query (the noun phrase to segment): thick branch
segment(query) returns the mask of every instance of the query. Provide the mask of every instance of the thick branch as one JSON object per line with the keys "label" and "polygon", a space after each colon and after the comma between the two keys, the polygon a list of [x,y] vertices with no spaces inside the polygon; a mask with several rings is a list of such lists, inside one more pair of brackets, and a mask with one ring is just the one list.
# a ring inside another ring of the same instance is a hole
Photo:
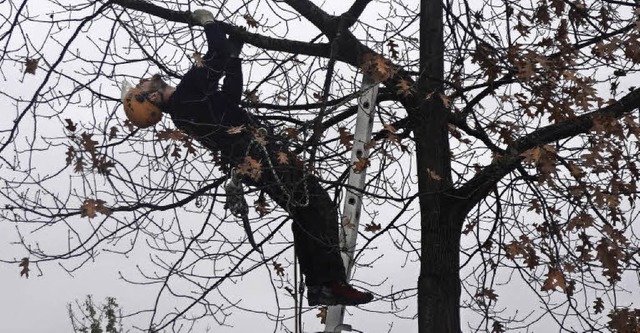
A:
{"label": "thick branch", "polygon": [[452,193],[456,197],[463,199],[466,210],[470,209],[480,200],[485,197],[492,188],[505,176],[519,166],[522,160],[521,154],[527,150],[535,147],[589,132],[593,125],[593,119],[599,116],[620,118],[640,107],[640,89],[636,89],[614,103],[595,111],[555,124],[543,127],[517,140],[506,150],[507,154],[486,167],[464,185]]}
{"label": "thick branch", "polygon": [[372,0],[356,0],[352,5],[342,16],[345,20],[344,25],[345,23],[345,28],[348,28],[355,24],[366,8],[366,7]]}
{"label": "thick branch", "polygon": [[309,0],[281,0],[291,7],[302,16],[305,18],[331,39],[337,32],[338,27],[336,17],[328,14]]}
{"label": "thick branch", "polygon": [[[266,50],[279,51],[295,54],[302,54],[328,58],[330,55],[330,45],[327,43],[317,44],[277,38],[273,38],[258,34],[249,32],[240,28],[227,23],[221,22],[226,32],[231,35],[236,36],[247,43]],[[177,11],[158,6],[141,0],[112,0],[111,2],[127,9],[131,9],[141,11],[171,21],[193,25],[197,25],[192,19],[191,12],[187,11]]]}

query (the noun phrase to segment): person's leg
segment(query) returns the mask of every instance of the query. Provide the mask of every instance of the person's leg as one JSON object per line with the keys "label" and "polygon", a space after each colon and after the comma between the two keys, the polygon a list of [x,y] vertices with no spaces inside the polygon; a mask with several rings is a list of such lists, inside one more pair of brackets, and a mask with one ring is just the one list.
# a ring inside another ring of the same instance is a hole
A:
{"label": "person's leg", "polygon": [[228,59],[224,69],[225,75],[222,86],[221,90],[228,98],[230,102],[236,105],[239,104],[242,96],[243,82],[243,76],[242,72],[241,59],[237,58]]}
{"label": "person's leg", "polygon": [[205,60],[213,58],[229,58],[229,47],[226,35],[225,34],[220,23],[218,22],[213,22],[205,25],[204,29],[207,40],[208,49],[205,55]]}
{"label": "person's leg", "polygon": [[292,211],[294,220],[292,226],[297,251],[302,271],[307,276],[306,285],[321,285],[331,281],[346,281],[345,271],[340,252],[338,232],[338,216],[336,208],[328,193],[324,190],[315,176],[307,175],[306,178],[301,177],[295,181],[296,195],[295,200],[299,203],[308,203],[307,205],[295,207]]}
{"label": "person's leg", "polygon": [[[295,251],[299,261],[301,269],[306,279],[306,284],[309,288],[308,301],[310,305],[324,304],[329,305],[342,304],[351,305],[367,303],[373,299],[371,294],[358,291],[346,284],[346,275],[340,252],[338,229],[338,216],[336,208],[331,198],[315,176],[309,174],[305,176],[301,162],[297,163],[293,154],[277,148],[270,151],[276,175],[266,167],[262,172],[262,177],[259,182],[251,184],[259,186],[280,206],[290,212],[293,222],[292,227],[294,238]],[[276,157],[279,152],[285,152],[289,157],[289,164],[276,164]],[[252,151],[254,158],[262,159],[265,167],[267,164],[258,152]]]}

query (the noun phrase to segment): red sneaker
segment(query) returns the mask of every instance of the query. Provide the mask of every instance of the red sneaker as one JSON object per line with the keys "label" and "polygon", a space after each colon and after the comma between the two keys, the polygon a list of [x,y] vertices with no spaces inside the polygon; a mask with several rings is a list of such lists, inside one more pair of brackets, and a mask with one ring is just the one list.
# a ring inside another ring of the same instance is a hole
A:
{"label": "red sneaker", "polygon": [[373,295],[369,292],[362,292],[355,289],[347,283],[340,281],[334,281],[318,286],[308,286],[308,302],[309,306],[322,305],[355,305],[368,303],[372,301]]}

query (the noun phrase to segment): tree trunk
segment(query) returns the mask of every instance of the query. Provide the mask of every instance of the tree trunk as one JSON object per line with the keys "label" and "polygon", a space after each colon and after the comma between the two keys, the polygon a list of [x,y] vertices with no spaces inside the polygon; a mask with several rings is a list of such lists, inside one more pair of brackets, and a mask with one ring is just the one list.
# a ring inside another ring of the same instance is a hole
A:
{"label": "tree trunk", "polygon": [[414,126],[421,214],[421,268],[418,283],[418,307],[419,333],[433,333],[460,332],[459,304],[460,300],[459,258],[461,222],[462,218],[455,209],[455,200],[445,194],[451,190],[452,180],[447,115],[448,111],[443,103],[444,56],[443,37],[443,14],[441,0],[421,0],[420,43],[420,77],[418,81],[418,94],[417,103],[410,114]]}
{"label": "tree trunk", "polygon": [[[460,316],[459,312],[460,294],[459,261],[460,228],[456,227],[460,225],[446,213],[449,205],[440,205],[442,213],[433,213],[428,211],[422,214],[422,248],[421,269],[418,284],[418,309],[419,333],[436,332],[441,333],[460,332]],[[422,210],[426,206],[432,206],[422,204]]]}

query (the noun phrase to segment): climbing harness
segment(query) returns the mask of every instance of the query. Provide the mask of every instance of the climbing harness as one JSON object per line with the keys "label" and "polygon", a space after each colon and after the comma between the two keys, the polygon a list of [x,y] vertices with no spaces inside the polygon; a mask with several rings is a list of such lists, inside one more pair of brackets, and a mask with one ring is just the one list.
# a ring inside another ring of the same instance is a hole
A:
{"label": "climbing harness", "polygon": [[225,205],[225,209],[229,209],[232,215],[242,219],[244,230],[253,249],[262,254],[262,250],[258,246],[255,241],[248,217],[248,205],[244,197],[244,189],[235,169],[232,169],[230,178],[227,184],[224,186],[227,197]]}
{"label": "climbing harness", "polygon": [[308,172],[303,169],[303,175],[301,180],[303,185],[303,194],[301,200],[297,201],[295,198],[295,189],[287,189],[284,183],[277,173],[270,155],[265,144],[263,144],[264,140],[258,140],[256,136],[266,137],[268,133],[264,126],[256,129],[253,137],[250,141],[244,156],[251,156],[251,149],[255,146],[265,158],[268,165],[268,169],[271,173],[275,182],[279,187],[281,191],[286,198],[287,204],[285,208],[289,213],[291,208],[307,207],[309,204],[308,181],[307,183]]}
{"label": "climbing harness", "polygon": [[[245,153],[245,157],[250,156],[252,148],[257,148],[258,152],[262,154],[267,162],[267,166],[271,173],[275,182],[280,189],[282,194],[286,197],[287,204],[285,208],[290,214],[292,208],[305,207],[309,205],[308,180],[307,182],[308,172],[302,169],[303,174],[302,178],[303,192],[301,200],[296,200],[295,195],[295,190],[287,188],[282,180],[278,175],[276,171],[271,157],[267,148],[256,136],[266,137],[268,131],[262,127],[255,130],[254,136],[250,141]],[[232,215],[242,219],[244,229],[247,235],[248,239],[254,250],[262,253],[262,251],[257,245],[255,241],[248,217],[249,208],[246,200],[244,196],[245,192],[241,181],[241,177],[238,173],[236,168],[231,168],[231,174],[227,183],[224,187],[227,196],[225,205],[225,209],[229,209]]]}

